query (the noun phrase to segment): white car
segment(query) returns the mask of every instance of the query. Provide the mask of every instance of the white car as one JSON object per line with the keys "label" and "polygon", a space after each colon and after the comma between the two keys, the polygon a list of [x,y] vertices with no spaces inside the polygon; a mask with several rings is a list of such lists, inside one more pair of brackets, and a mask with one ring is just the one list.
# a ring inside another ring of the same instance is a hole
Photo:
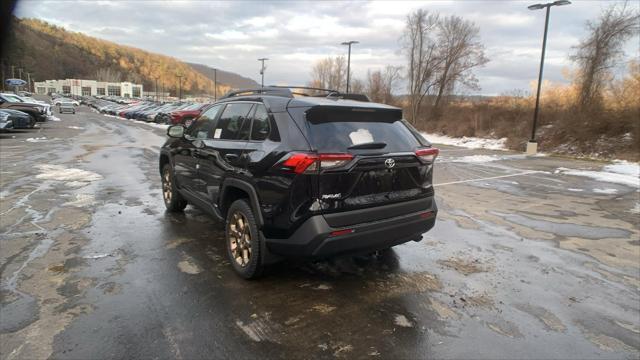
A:
{"label": "white car", "polygon": [[79,106],[79,102],[75,100],[68,98],[57,98],[53,100],[53,105],[58,105],[61,103],[71,103],[75,105],[75,106]]}

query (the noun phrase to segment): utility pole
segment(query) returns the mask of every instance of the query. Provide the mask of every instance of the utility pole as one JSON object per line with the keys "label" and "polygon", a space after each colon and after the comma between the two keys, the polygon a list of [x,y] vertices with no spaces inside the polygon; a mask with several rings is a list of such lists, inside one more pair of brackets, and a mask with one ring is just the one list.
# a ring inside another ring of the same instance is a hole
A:
{"label": "utility pole", "polygon": [[32,90],[32,86],[31,81],[30,72],[27,72],[27,77],[28,79],[27,86],[28,84],[27,91],[32,92],[33,92]]}
{"label": "utility pole", "polygon": [[179,82],[179,100],[183,99],[182,98],[181,81],[181,80],[183,76],[184,75],[178,74],[175,76],[178,78]]}
{"label": "utility pole", "polygon": [[539,104],[543,75],[543,71],[546,48],[550,10],[551,6],[559,6],[572,4],[567,0],[559,0],[551,3],[541,4],[536,4],[528,6],[528,10],[538,10],[546,8],[546,13],[541,58],[540,63],[535,106],[532,128],[531,137],[527,144],[526,155],[533,155],[537,153],[537,142],[535,138],[535,135],[539,110]]}
{"label": "utility pole", "polygon": [[261,61],[261,68],[260,72],[261,76],[261,86],[263,89],[264,85],[264,72],[266,69],[264,63],[266,61],[270,59],[266,58],[261,58],[257,60],[260,61]]}
{"label": "utility pole", "polygon": [[346,91],[346,93],[349,93],[350,73],[350,63],[351,47],[353,44],[357,44],[360,42],[356,41],[349,41],[341,43],[341,45],[347,45],[348,47],[348,53],[347,72]]}

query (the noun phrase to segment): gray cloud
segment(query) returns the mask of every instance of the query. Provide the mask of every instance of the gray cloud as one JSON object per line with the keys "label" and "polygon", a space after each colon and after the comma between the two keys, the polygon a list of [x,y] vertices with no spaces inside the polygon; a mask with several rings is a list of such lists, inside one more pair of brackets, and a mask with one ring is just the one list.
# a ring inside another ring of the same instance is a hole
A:
{"label": "gray cloud", "polygon": [[[339,43],[346,40],[360,40],[353,49],[352,64],[356,77],[364,77],[368,69],[376,69],[388,64],[402,66],[405,62],[402,54],[400,40],[406,15],[419,7],[446,15],[459,15],[473,21],[479,26],[487,57],[491,60],[485,67],[476,71],[483,94],[496,94],[516,88],[529,89],[530,82],[537,77],[544,20],[544,11],[527,11],[526,6],[536,1],[459,1],[353,2],[323,1],[311,2],[267,1],[37,1],[19,1],[16,16],[39,18],[63,27],[122,44],[217,67],[257,79],[259,67],[257,57],[270,57],[265,82],[272,83],[303,84],[307,82],[313,62],[323,57],[344,54],[346,49]],[[548,49],[548,61],[545,66],[545,79],[563,82],[562,69],[571,65],[568,56],[572,47],[585,35],[584,22],[596,17],[611,1],[576,1],[571,6],[552,8]],[[628,56],[640,56],[637,37],[626,46]],[[639,3],[629,3],[637,8]]]}

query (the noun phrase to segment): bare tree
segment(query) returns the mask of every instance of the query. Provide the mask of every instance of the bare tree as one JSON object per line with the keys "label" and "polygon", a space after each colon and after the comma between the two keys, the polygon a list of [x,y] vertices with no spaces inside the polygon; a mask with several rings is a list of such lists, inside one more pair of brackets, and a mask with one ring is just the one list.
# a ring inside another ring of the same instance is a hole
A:
{"label": "bare tree", "polygon": [[314,66],[311,74],[312,78],[310,86],[335,90],[340,90],[345,86],[346,82],[347,64],[344,56],[339,56],[334,58],[330,57],[317,61]]}
{"label": "bare tree", "polygon": [[438,56],[437,47],[431,32],[434,31],[438,23],[438,14],[430,14],[425,10],[419,9],[408,15],[404,35],[404,47],[408,60],[407,76],[409,95],[410,121],[416,123],[418,119],[418,113],[425,97],[428,93],[432,92],[434,87],[437,83],[437,78],[436,74],[441,62]]}
{"label": "bare tree", "polygon": [[484,47],[479,40],[479,28],[472,22],[457,16],[453,15],[440,20],[438,24],[437,48],[441,66],[438,70],[437,81],[437,95],[434,103],[433,110],[437,115],[444,95],[451,93],[455,89],[456,85],[462,85],[474,89],[478,89],[477,80],[472,72],[474,68],[485,64],[489,61],[484,55]]}
{"label": "bare tree", "polygon": [[351,77],[350,88],[350,92],[356,94],[363,94],[366,92],[365,87],[365,85],[363,81],[359,79]]}
{"label": "bare tree", "polygon": [[111,68],[101,68],[96,71],[95,77],[97,81],[104,82],[120,82],[122,78],[122,74],[118,71]]}
{"label": "bare tree", "polygon": [[622,5],[612,5],[603,12],[597,21],[588,21],[586,25],[589,32],[589,36],[580,42],[571,58],[579,65],[578,75],[576,79],[579,91],[578,105],[584,110],[601,104],[603,90],[607,81],[611,76],[611,69],[615,66],[617,61],[623,54],[622,48],[625,42],[636,34],[640,29],[638,12],[628,8],[626,3]]}
{"label": "bare tree", "polygon": [[373,72],[369,70],[367,74],[366,84],[365,86],[367,94],[372,101],[390,104],[394,101],[392,93],[394,88],[400,77],[400,72],[401,68],[388,65],[383,71],[377,70]]}

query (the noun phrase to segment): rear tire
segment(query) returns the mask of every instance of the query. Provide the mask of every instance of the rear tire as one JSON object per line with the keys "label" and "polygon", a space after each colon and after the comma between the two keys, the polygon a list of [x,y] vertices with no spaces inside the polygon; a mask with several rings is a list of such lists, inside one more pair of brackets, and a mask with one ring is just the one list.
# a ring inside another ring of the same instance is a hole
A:
{"label": "rear tire", "polygon": [[164,202],[166,207],[168,211],[173,212],[178,212],[183,211],[186,206],[187,206],[187,202],[178,191],[175,181],[175,178],[172,170],[170,164],[166,164],[163,168],[162,175],[162,189]]}
{"label": "rear tire", "polygon": [[261,257],[261,246],[262,238],[257,226],[254,214],[249,204],[243,199],[239,199],[232,203],[228,210],[225,228],[226,232],[225,238],[228,258],[237,274],[245,279],[254,279],[261,276],[264,268]]}

